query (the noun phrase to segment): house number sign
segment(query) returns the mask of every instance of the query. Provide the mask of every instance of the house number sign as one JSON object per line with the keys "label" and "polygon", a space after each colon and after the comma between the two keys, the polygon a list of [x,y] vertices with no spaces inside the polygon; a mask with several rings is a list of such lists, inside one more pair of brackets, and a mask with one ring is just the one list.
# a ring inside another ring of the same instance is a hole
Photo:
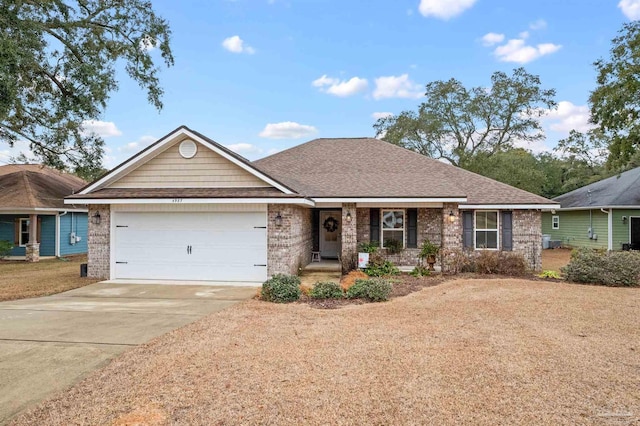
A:
{"label": "house number sign", "polygon": [[181,198],[174,198],[173,200],[172,198],[172,203],[182,203],[183,199]]}

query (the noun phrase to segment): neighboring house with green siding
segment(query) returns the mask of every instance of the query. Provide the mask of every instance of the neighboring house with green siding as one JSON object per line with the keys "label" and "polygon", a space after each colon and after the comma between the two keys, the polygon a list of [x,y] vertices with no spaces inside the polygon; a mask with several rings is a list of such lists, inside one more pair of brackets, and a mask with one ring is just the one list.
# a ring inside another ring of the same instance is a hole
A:
{"label": "neighboring house with green siding", "polygon": [[636,168],[606,179],[593,183],[553,199],[561,204],[561,208],[555,211],[543,213],[542,222],[543,235],[549,235],[552,241],[561,241],[563,246],[574,247],[587,247],[614,250],[629,249],[640,250],[640,168]]}

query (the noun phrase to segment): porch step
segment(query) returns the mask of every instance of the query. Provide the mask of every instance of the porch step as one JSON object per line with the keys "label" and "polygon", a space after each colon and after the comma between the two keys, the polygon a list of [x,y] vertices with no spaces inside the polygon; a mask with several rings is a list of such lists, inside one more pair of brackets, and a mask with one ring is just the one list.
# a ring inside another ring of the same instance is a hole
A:
{"label": "porch step", "polygon": [[340,283],[341,274],[340,272],[330,271],[310,271],[304,270],[300,276],[301,285],[311,287],[317,282],[326,281],[331,281],[336,283]]}
{"label": "porch step", "polygon": [[342,268],[340,264],[336,261],[323,261],[319,262],[313,262],[309,264],[304,267],[304,272],[334,272],[341,273]]}

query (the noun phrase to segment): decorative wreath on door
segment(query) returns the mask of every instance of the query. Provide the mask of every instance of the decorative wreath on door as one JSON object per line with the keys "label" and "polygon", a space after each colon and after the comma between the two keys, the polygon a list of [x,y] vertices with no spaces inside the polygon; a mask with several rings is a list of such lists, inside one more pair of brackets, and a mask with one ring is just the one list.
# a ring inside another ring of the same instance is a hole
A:
{"label": "decorative wreath on door", "polygon": [[326,231],[331,232],[335,232],[338,228],[339,223],[338,222],[334,217],[329,217],[323,222],[323,226]]}

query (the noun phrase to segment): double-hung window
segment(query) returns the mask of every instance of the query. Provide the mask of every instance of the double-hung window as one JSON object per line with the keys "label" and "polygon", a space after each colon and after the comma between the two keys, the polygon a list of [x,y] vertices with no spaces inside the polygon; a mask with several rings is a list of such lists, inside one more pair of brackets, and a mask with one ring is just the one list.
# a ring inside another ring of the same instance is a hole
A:
{"label": "double-hung window", "polygon": [[475,216],[475,249],[498,249],[498,240],[499,242],[498,233],[499,228],[498,219],[498,211],[476,211]]}
{"label": "double-hung window", "polygon": [[552,217],[552,229],[556,230],[559,229],[559,216],[555,215],[553,216]]}
{"label": "double-hung window", "polygon": [[19,228],[19,246],[24,247],[22,246],[26,246],[29,241],[30,236],[29,233],[30,223],[30,219],[26,218],[22,218],[20,219]]}
{"label": "double-hung window", "polygon": [[405,241],[405,214],[404,210],[382,210],[381,213],[382,220],[381,229],[381,235],[382,247],[386,246],[387,241],[392,240],[396,240],[401,242],[403,248]]}

